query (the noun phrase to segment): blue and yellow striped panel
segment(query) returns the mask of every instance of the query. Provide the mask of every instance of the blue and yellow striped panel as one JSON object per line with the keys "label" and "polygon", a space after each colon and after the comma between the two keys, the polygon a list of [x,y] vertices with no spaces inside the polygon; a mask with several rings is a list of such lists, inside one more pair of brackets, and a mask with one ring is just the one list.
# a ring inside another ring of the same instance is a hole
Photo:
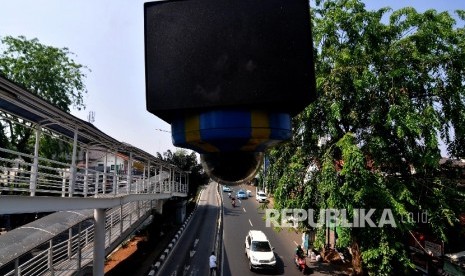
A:
{"label": "blue and yellow striped panel", "polygon": [[198,115],[193,115],[178,119],[172,121],[172,139],[175,146],[187,148],[194,150],[200,153],[204,153],[234,151],[246,151],[263,152],[267,148],[282,141],[290,139],[292,135],[291,124],[291,116],[287,113],[267,112],[263,111],[225,110],[204,112]]}

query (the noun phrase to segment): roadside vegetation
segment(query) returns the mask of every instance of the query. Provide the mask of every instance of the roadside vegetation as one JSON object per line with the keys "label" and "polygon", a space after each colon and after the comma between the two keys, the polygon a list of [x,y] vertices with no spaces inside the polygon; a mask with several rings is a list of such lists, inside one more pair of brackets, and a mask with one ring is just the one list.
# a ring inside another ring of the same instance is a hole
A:
{"label": "roadside vegetation", "polygon": [[[269,150],[270,167],[266,176],[267,189],[274,195],[275,208],[330,209],[346,209],[351,221],[353,209],[391,209],[398,227],[366,228],[346,228],[329,225],[313,230],[307,223],[301,224],[302,229],[316,231],[315,247],[324,248],[327,227],[337,230],[337,247],[349,247],[352,252],[352,263],[355,274],[385,275],[404,274],[412,268],[412,261],[408,258],[406,242],[415,229],[433,235],[446,243],[446,248],[465,250],[464,239],[453,239],[449,231],[460,226],[459,217],[465,210],[465,190],[459,185],[460,174],[450,167],[440,166],[441,142],[451,158],[465,157],[465,30],[464,25],[465,11],[457,11],[453,14],[431,10],[421,13],[409,7],[394,11],[388,8],[372,11],[367,10],[361,0],[317,1],[311,9],[318,98],[293,120],[294,139]],[[401,219],[422,212],[428,213],[428,223],[424,225]],[[381,211],[371,217],[376,224],[380,219]],[[318,221],[317,213],[312,221]]]}

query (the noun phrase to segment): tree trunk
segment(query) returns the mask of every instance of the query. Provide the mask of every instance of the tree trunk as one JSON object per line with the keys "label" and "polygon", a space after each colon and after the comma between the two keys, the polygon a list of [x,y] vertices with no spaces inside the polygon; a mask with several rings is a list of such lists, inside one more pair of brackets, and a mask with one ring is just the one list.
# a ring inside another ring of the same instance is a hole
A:
{"label": "tree trunk", "polygon": [[353,275],[363,275],[362,261],[360,249],[358,243],[356,239],[354,238],[351,245],[352,262],[353,270]]}

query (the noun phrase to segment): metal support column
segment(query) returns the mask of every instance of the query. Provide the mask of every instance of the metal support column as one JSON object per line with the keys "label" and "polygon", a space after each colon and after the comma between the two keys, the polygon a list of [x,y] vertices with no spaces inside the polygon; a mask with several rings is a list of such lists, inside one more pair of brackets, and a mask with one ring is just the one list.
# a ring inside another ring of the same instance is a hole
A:
{"label": "metal support column", "polygon": [[107,177],[107,164],[108,150],[105,150],[104,166],[103,175],[103,181],[102,179],[103,183],[103,194],[106,194]]}
{"label": "metal support column", "polygon": [[48,258],[48,267],[50,275],[53,276],[55,275],[54,271],[53,262],[53,240],[51,240],[49,241]]}
{"label": "metal support column", "polygon": [[186,194],[190,193],[189,192],[189,174],[187,174],[186,177],[186,188],[185,191],[186,189]]}
{"label": "metal support column", "polygon": [[131,151],[129,154],[129,157],[127,169],[127,186],[128,184],[127,194],[129,194],[133,191],[131,191],[132,187],[132,160],[133,162],[132,157],[133,155]]}
{"label": "metal support column", "polygon": [[120,205],[120,221],[119,234],[122,235],[123,229],[124,218],[123,217],[123,205]]}
{"label": "metal support column", "polygon": [[118,194],[119,192],[119,186],[118,182],[119,182],[117,178],[118,178],[117,167],[117,151],[115,151],[114,156],[114,163],[113,180],[113,194]]}
{"label": "metal support column", "polygon": [[66,186],[67,178],[71,177],[70,176],[69,169],[63,169],[62,172],[63,177],[62,182],[62,184],[61,197],[65,197],[66,195]]}
{"label": "metal support column", "polygon": [[80,272],[81,270],[82,264],[81,266],[82,256],[82,247],[81,243],[82,235],[81,231],[82,229],[82,222],[79,222],[78,227],[78,231],[77,236],[78,234],[77,242],[78,240],[77,249],[77,254],[76,252],[77,258],[77,271]]}
{"label": "metal support column", "polygon": [[157,191],[161,193],[163,191],[163,187],[164,185],[162,181],[162,175],[163,169],[163,165],[160,165],[160,169],[158,177],[159,181],[158,182],[159,191]]}
{"label": "metal support column", "polygon": [[105,251],[105,209],[94,209],[94,221],[95,219],[94,226],[94,237],[93,272],[93,276],[104,276]]}
{"label": "metal support column", "polygon": [[84,197],[87,197],[88,189],[88,168],[89,156],[89,152],[88,148],[86,148],[85,153],[85,167],[84,184]]}
{"label": "metal support column", "polygon": [[[143,170],[142,181],[141,192],[144,193],[146,192],[146,188],[145,190],[146,184],[146,166],[145,164]],[[139,192],[137,188],[137,185],[136,187],[136,193],[140,193]]]}
{"label": "metal support column", "polygon": [[168,192],[172,193],[170,192],[172,192],[171,186],[172,188],[173,180],[173,169],[171,168],[170,167],[169,172],[168,188]]}
{"label": "metal support column", "polygon": [[42,132],[42,131],[39,125],[37,125],[36,132],[36,140],[34,146],[34,161],[32,164],[31,171],[31,175],[29,185],[29,191],[31,192],[31,196],[35,196],[36,195],[37,181],[37,175],[39,171],[39,146],[40,136]]}
{"label": "metal support column", "polygon": [[95,187],[94,196],[96,197],[98,196],[99,186],[99,172],[96,172],[95,177],[96,175],[95,183]]}
{"label": "metal support column", "polygon": [[69,228],[68,231],[68,240],[67,253],[68,259],[71,259],[72,257],[72,239],[73,235],[72,232],[72,228]]}
{"label": "metal support column", "polygon": [[77,171],[76,167],[77,151],[77,144],[78,132],[78,128],[76,127],[74,131],[73,149],[72,154],[72,158],[70,170],[69,189],[69,197],[72,197],[74,193],[74,189],[76,176]]}
{"label": "metal support column", "polygon": [[30,188],[29,186],[31,196],[35,196],[37,181],[38,172],[39,152],[39,145],[41,133],[41,129],[40,125],[37,125],[36,128],[35,146],[34,151],[34,158],[33,163],[31,168],[30,183]]}
{"label": "metal support column", "polygon": [[150,160],[148,160],[147,167],[147,174],[146,178],[144,182],[145,183],[144,187],[145,189],[145,193],[149,193],[151,192],[150,187],[150,175],[151,171],[149,170],[151,170],[150,165]]}
{"label": "metal support column", "polygon": [[150,177],[151,173],[151,163],[149,159],[148,161],[148,166],[147,164],[148,168],[147,177],[146,188],[146,192],[150,193],[152,192],[151,185]]}

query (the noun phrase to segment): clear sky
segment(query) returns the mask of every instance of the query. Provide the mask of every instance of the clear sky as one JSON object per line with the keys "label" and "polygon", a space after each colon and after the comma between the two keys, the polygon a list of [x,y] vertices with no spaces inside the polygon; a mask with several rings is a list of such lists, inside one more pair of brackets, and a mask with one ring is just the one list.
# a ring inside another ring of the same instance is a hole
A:
{"label": "clear sky", "polygon": [[[24,35],[29,39],[36,38],[43,44],[61,48],[66,47],[76,54],[75,61],[88,67],[93,71],[87,73],[86,84],[88,91],[84,100],[87,107],[85,111],[73,111],[72,114],[86,121],[90,110],[95,112],[94,125],[107,134],[118,140],[129,143],[150,153],[164,152],[168,149],[175,150],[171,142],[170,128],[168,124],[146,111],[145,100],[144,35],[143,3],[148,1],[135,0],[0,0],[0,37],[10,35],[15,36]],[[461,0],[440,1],[424,0],[365,0],[368,9],[376,9],[387,6],[397,9],[410,5],[420,11],[433,8],[439,11],[453,11],[457,9],[465,9],[465,1]]]}

